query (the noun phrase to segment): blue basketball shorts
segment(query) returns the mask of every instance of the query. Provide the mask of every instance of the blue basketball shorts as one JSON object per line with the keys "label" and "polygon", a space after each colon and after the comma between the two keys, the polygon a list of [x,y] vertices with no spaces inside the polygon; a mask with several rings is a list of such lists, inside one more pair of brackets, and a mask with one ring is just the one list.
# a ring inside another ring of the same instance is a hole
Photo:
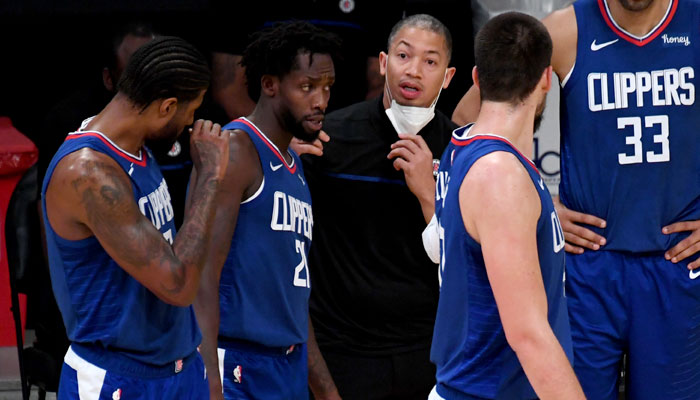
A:
{"label": "blue basketball shorts", "polygon": [[629,399],[651,399],[700,400],[700,279],[698,270],[690,272],[686,265],[699,256],[694,256],[677,264],[665,260],[662,254],[640,256],[610,251],[587,251],[581,255],[566,254],[566,290],[574,350],[574,369],[588,399],[605,400],[618,399],[618,378],[623,353],[628,353],[628,366],[626,380],[626,391]]}
{"label": "blue basketball shorts", "polygon": [[[174,399],[209,399],[209,389],[203,362],[199,353],[195,351],[192,355],[182,360],[160,367],[150,366],[133,361],[125,362],[119,367],[121,359],[111,360],[107,368],[103,368],[88,360],[93,354],[74,344],[67,351],[61,373],[57,398],[63,400],[89,400]],[[106,354],[102,353],[99,358],[103,360]]]}
{"label": "blue basketball shorts", "polygon": [[232,341],[225,341],[220,339],[218,352],[219,368],[225,400],[241,399],[288,400],[309,400],[308,386],[307,349],[305,343],[285,348],[272,348],[248,342]]}

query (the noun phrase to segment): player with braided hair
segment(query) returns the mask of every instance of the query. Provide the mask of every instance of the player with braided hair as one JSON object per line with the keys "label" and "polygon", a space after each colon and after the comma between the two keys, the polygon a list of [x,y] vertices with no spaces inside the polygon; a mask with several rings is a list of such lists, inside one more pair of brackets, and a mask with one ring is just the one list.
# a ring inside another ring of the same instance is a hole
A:
{"label": "player with braided hair", "polygon": [[228,160],[228,133],[209,121],[196,121],[191,134],[191,151],[198,179],[191,183],[190,207],[181,230],[176,238],[172,205],[165,181],[149,150],[143,145],[146,139],[173,140],[188,125],[192,124],[194,111],[201,104],[210,76],[205,60],[194,47],[179,38],[159,36],[134,53],[119,83],[119,92],[99,114],[84,121],[80,130],[69,134],[49,165],[42,189],[42,204],[53,289],[72,344],[65,357],[61,375],[58,397],[62,399],[124,398],[141,399],[206,398],[208,391],[202,360],[197,351],[201,336],[191,304],[197,291],[206,253],[210,246],[214,207]]}
{"label": "player with braided hair", "polygon": [[298,155],[288,147],[293,137],[313,141],[320,132],[335,76],[333,58],[339,48],[336,37],[306,22],[289,22],[260,33],[244,51],[242,63],[245,67],[251,97],[258,101],[251,116],[234,120],[224,127],[231,130],[229,164],[224,183],[226,188],[215,218],[215,243],[208,258],[195,307],[203,336],[201,352],[208,370],[211,398],[244,399],[308,399],[309,385],[317,399],[337,398],[337,391],[317,348],[308,316],[308,302],[311,285],[306,261],[312,237],[313,221],[310,195]]}
{"label": "player with braided hair", "polygon": [[161,98],[175,97],[180,101],[194,101],[201,93],[202,89],[206,89],[209,84],[210,74],[207,64],[202,62],[202,56],[196,48],[190,45],[184,46],[182,40],[176,37],[159,37],[151,52],[135,52],[118,83],[118,90],[125,95],[135,104],[144,108],[154,101]]}

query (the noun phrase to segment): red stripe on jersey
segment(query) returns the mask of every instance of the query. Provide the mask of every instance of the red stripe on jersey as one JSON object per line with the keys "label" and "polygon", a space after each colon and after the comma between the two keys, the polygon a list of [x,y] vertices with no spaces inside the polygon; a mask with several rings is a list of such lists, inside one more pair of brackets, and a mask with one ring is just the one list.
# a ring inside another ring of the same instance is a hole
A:
{"label": "red stripe on jersey", "polygon": [[277,148],[270,143],[269,139],[258,130],[255,126],[244,119],[243,118],[234,120],[235,121],[240,122],[251,128],[255,134],[259,136],[263,141],[277,157],[281,160],[288,171],[293,174],[296,172],[296,163],[291,169],[288,165],[286,161]]}
{"label": "red stripe on jersey", "polygon": [[140,160],[134,157],[130,154],[118,148],[101,135],[95,132],[86,132],[84,133],[80,133],[68,135],[65,140],[70,140],[79,138],[89,136],[95,137],[99,139],[106,145],[116,153],[120,156],[137,165],[144,167],[147,165],[146,160],[147,157],[143,157],[144,151],[141,151],[142,159]]}
{"label": "red stripe on jersey", "polygon": [[464,146],[468,145],[473,142],[479,140],[497,140],[503,142],[507,144],[526,160],[531,167],[539,174],[539,171],[533,162],[529,158],[525,156],[515,147],[510,143],[507,139],[496,136],[486,135],[478,135],[466,140],[459,140],[452,138],[451,142],[458,146]]}
{"label": "red stripe on jersey", "polygon": [[645,45],[652,41],[662,33],[672,19],[677,9],[678,1],[676,0],[671,0],[671,9],[663,23],[659,26],[653,34],[642,40],[636,38],[617,28],[613,22],[611,17],[608,13],[604,1],[606,0],[598,0],[598,4],[602,15],[606,23],[618,36],[627,41],[640,47]]}

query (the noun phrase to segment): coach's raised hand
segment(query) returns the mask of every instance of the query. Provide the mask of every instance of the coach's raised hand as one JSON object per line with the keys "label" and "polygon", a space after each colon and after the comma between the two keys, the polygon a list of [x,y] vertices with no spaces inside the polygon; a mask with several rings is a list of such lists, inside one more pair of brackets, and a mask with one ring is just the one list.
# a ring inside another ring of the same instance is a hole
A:
{"label": "coach's raised hand", "polygon": [[396,170],[403,170],[407,186],[420,202],[421,207],[426,223],[430,221],[434,213],[435,185],[435,181],[433,175],[433,155],[425,141],[420,135],[406,134],[403,133],[398,136],[401,139],[391,145],[391,150],[387,156],[388,159],[393,159],[393,165]]}

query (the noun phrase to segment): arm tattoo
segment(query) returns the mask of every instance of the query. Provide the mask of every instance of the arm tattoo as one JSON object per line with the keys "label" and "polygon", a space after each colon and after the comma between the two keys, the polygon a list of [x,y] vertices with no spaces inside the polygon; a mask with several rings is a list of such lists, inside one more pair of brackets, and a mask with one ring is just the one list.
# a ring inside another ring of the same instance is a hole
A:
{"label": "arm tattoo", "polygon": [[94,234],[104,238],[112,238],[110,245],[122,256],[122,261],[140,269],[150,263],[142,256],[146,254],[150,254],[160,247],[140,229],[128,229],[128,235],[123,235],[124,231],[120,231],[118,227],[130,224],[138,224],[139,220],[127,221],[131,199],[128,195],[131,191],[131,184],[126,179],[122,170],[112,165],[99,161],[87,160],[82,163],[84,173],[71,182],[71,186],[79,195]]}
{"label": "arm tattoo", "polygon": [[[118,254],[119,262],[138,270],[157,264],[165,274],[158,284],[162,290],[172,295],[178,295],[197,282],[190,277],[195,274],[198,276],[204,266],[211,235],[210,230],[215,214],[215,203],[219,182],[203,175],[198,178],[191,196],[191,206],[186,219],[171,248],[159,233],[154,232],[151,223],[139,210],[133,198],[133,191],[131,183],[123,170],[116,165],[98,160],[80,160],[80,174],[70,182],[70,186],[78,196],[81,205],[84,210],[91,230],[110,250],[114,254]],[[197,268],[196,272],[190,269]]]}

